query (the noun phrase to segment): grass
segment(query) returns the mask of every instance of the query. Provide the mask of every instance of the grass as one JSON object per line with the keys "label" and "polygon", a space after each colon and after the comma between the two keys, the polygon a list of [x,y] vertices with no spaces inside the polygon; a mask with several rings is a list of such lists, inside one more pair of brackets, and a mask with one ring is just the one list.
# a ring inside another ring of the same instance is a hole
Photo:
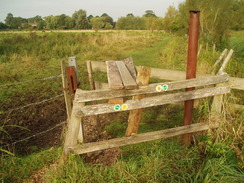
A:
{"label": "grass", "polygon": [[[71,155],[65,164],[59,164],[59,159],[62,152],[62,147],[38,151],[27,156],[16,155],[12,157],[5,154],[1,155],[0,176],[1,182],[22,182],[43,168],[44,173],[42,180],[48,182],[152,182],[190,182],[194,183],[203,182],[240,182],[244,179],[243,166],[243,132],[241,128],[243,121],[243,111],[227,111],[221,127],[217,131],[213,131],[207,135],[202,132],[195,137],[195,145],[188,148],[182,146],[180,137],[144,143],[122,147],[122,156],[111,166],[104,166],[100,164],[93,164],[85,163],[83,156]],[[111,33],[56,33],[0,34],[0,85],[60,74],[60,60],[65,59],[70,56],[77,56],[80,80],[82,89],[89,89],[88,79],[86,75],[85,60],[91,60],[102,61],[123,59],[130,56],[134,59],[135,64],[168,69],[185,70],[185,64],[187,49],[187,39],[183,37],[177,37],[170,34],[146,32],[120,31]],[[38,101],[61,93],[61,79],[57,79],[43,82],[36,82],[32,84],[17,85],[11,88],[0,88],[0,111],[5,111],[16,106]],[[183,117],[183,106],[177,105],[165,105],[144,110],[139,131],[141,133],[181,126]],[[114,137],[123,137],[127,125],[126,121],[128,113],[124,112],[104,128]],[[198,72],[209,73],[213,64],[221,52],[212,53],[212,51],[203,49],[199,57],[198,66]],[[20,124],[26,123],[41,111],[29,109],[15,114],[13,120],[8,116],[1,117],[1,126],[13,123]],[[211,119],[209,115],[210,109],[210,100],[202,100],[200,108],[195,110],[194,121],[209,122]],[[228,73],[237,77],[243,77],[243,69],[238,54],[227,67]],[[234,33],[231,44],[235,45],[239,44],[240,33]],[[96,78],[106,80],[106,76],[97,73]],[[13,134],[8,134],[0,139],[2,145],[4,140]],[[20,119],[21,113],[26,113],[25,120]],[[34,152],[36,147],[32,147]]]}

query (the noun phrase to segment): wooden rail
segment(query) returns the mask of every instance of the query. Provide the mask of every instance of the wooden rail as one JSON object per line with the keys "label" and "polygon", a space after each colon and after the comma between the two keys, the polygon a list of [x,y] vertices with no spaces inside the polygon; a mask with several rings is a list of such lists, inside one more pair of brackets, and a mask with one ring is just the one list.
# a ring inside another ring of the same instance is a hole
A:
{"label": "wooden rail", "polygon": [[[151,76],[149,77],[153,78],[166,80],[173,81],[180,80],[184,80],[186,76],[186,74],[184,71],[180,71],[170,70],[165,69],[151,68]],[[232,89],[243,90],[244,90],[244,78],[230,77],[230,86]],[[91,61],[92,69],[94,71],[107,72],[105,62]],[[213,76],[214,75],[206,74],[197,74],[197,78],[200,78]],[[97,82],[97,85],[101,83]],[[104,87],[104,84],[100,84],[103,85]],[[138,68],[137,66],[136,68]]]}
{"label": "wooden rail", "polygon": [[118,147],[135,144],[145,142],[151,141],[159,139],[164,139],[189,133],[192,133],[207,130],[209,129],[209,126],[205,124],[201,123],[196,123],[198,124],[193,124],[191,125],[178,127],[164,130],[157,131],[141,134],[136,135],[128,137],[117,138],[104,141],[89,143],[68,147],[67,146],[67,150],[73,153],[80,154],[102,150],[110,148]]}

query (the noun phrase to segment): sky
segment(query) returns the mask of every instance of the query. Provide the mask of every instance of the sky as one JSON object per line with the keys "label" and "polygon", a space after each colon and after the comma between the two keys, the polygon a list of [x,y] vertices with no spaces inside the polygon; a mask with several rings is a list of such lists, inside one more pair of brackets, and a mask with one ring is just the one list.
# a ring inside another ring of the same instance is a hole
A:
{"label": "sky", "polygon": [[65,14],[72,17],[72,14],[80,9],[87,10],[87,16],[91,15],[96,16],[100,16],[104,13],[106,13],[110,16],[116,21],[120,17],[125,16],[129,13],[132,13],[136,16],[142,16],[146,10],[153,10],[156,15],[160,17],[164,16],[167,9],[170,5],[177,7],[179,3],[185,0],[0,0],[0,22],[4,22],[5,19],[8,13],[12,13],[14,17],[18,17],[27,18],[33,17],[39,15],[43,17],[51,15],[58,15]]}

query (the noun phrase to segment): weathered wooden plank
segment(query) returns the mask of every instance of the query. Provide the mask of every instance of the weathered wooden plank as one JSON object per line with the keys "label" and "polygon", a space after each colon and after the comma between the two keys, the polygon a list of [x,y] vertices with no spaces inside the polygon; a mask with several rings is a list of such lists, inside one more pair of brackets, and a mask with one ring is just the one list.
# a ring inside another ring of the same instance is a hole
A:
{"label": "weathered wooden plank", "polygon": [[223,63],[219,70],[217,74],[221,74],[224,73],[225,67],[226,69],[227,64],[231,58],[232,55],[234,51],[231,49],[228,54],[224,61],[223,62]]}
{"label": "weathered wooden plank", "polygon": [[[155,68],[151,68],[151,76],[149,77],[154,78],[168,80],[172,81],[179,80],[184,80],[185,78],[186,73],[183,71],[168,70],[164,69]],[[240,90],[244,90],[244,78],[240,78],[232,77],[230,79],[230,84],[231,88]],[[96,71],[107,72],[106,68],[106,64],[103,62],[91,61],[92,65],[93,71]],[[213,76],[214,75],[206,74],[197,74],[197,78],[205,78]],[[138,69],[138,66],[135,67]],[[104,86],[106,85],[101,85]]]}
{"label": "weathered wooden plank", "polygon": [[[214,64],[212,68],[213,69],[218,65],[227,53],[228,50],[227,49],[223,49],[225,50],[223,51],[218,59]],[[213,74],[214,74],[214,73],[213,72]]]}
{"label": "weathered wooden plank", "polygon": [[66,135],[64,145],[64,154],[69,154],[69,150],[68,152],[67,147],[77,145],[78,139],[79,137],[79,142],[83,142],[83,133],[81,123],[81,121],[83,117],[82,115],[77,116],[76,114],[76,110],[73,109],[80,108],[85,105],[83,104],[85,103],[80,103],[74,102],[73,104],[73,108],[70,120],[68,123]]}
{"label": "weathered wooden plank", "polygon": [[[130,110],[144,108],[161,105],[177,102],[185,101],[187,100],[203,98],[219,94],[224,94],[230,92],[230,88],[226,86],[218,87],[208,88],[191,91],[177,93],[164,95],[151,97],[144,98],[138,101],[133,100],[129,100],[124,103],[125,106],[126,104],[126,109],[124,110]],[[95,105],[85,106],[80,108],[76,108],[76,115],[80,117],[80,114],[85,115],[92,115],[110,113],[114,112],[118,112],[118,110],[115,110],[115,106],[112,104],[99,104]]]}
{"label": "weathered wooden plank", "polygon": [[94,81],[96,90],[102,90],[110,88],[109,87],[108,83],[106,83],[98,81]]}
{"label": "weathered wooden plank", "polygon": [[88,75],[89,79],[90,87],[91,90],[95,90],[95,86],[92,74],[92,68],[91,61],[87,61],[86,64],[87,62],[87,67]]}
{"label": "weathered wooden plank", "polygon": [[120,74],[120,77],[123,83],[125,89],[132,89],[137,88],[137,86],[136,82],[132,76],[131,75],[124,62],[122,61],[115,61],[116,64]]}
{"label": "weathered wooden plank", "polygon": [[[138,133],[139,125],[139,124],[141,120],[142,109],[133,109],[135,110],[131,110],[129,116],[128,121],[128,125],[125,136],[130,136]],[[144,86],[148,85],[150,77],[150,71],[151,71],[149,67],[145,67],[143,66],[138,70],[138,74],[136,80],[136,81],[139,86]],[[138,95],[133,97],[133,100],[140,100],[146,96],[144,95]]]}
{"label": "weathered wooden plank", "polygon": [[206,130],[210,129],[208,125],[203,123],[196,123],[198,124],[193,124],[191,125],[178,127],[169,129],[152,132],[141,134],[136,135],[128,137],[117,138],[104,141],[89,143],[84,144],[71,147],[68,148],[70,151],[76,154],[82,154],[110,148],[118,147],[135,144],[145,142],[151,141],[159,139],[164,139],[189,133],[192,133]]}
{"label": "weathered wooden plank", "polygon": [[210,85],[224,82],[228,81],[229,77],[226,73],[225,75],[217,76],[213,76],[205,78],[200,79],[200,78],[196,79],[192,79],[180,81],[169,82],[163,83],[151,84],[148,86],[139,86],[139,89],[133,90],[105,90],[87,91],[77,90],[76,93],[76,99],[74,99],[78,102],[86,102],[90,101],[107,99],[112,98],[139,95],[143,94],[147,94],[158,93],[158,91],[156,91],[156,87],[160,85],[161,86],[165,84],[169,87],[168,88],[167,91],[171,91],[180,89]]}
{"label": "weathered wooden plank", "polygon": [[137,76],[134,64],[133,65],[133,60],[131,57],[129,58],[124,59],[124,62],[130,73],[134,80],[136,80],[136,76]]}
{"label": "weathered wooden plank", "polygon": [[107,67],[105,62],[91,61],[91,66],[93,71],[106,72],[107,72]]}
{"label": "weathered wooden plank", "polygon": [[232,89],[243,90],[244,90],[244,78],[242,78],[230,77],[230,86]]}
{"label": "weathered wooden plank", "polygon": [[67,77],[66,68],[64,61],[61,62],[62,79],[63,88],[65,101],[67,116],[68,122],[70,119],[72,110],[71,101],[71,96],[68,91],[68,81]]}
{"label": "weathered wooden plank", "polygon": [[107,67],[107,72],[108,72],[107,74],[109,86],[110,89],[123,89],[124,87],[119,71],[115,62],[113,61],[106,61]]}

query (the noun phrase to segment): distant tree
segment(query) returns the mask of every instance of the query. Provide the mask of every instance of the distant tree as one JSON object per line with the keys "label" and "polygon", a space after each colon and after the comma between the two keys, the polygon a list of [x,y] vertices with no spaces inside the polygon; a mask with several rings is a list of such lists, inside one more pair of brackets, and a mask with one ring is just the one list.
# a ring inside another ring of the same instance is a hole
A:
{"label": "distant tree", "polygon": [[144,15],[142,16],[147,17],[157,17],[153,11],[151,10],[146,10]]}
{"label": "distant tree", "polygon": [[95,17],[91,19],[92,28],[96,31],[98,31],[100,29],[104,28],[105,24],[104,19],[103,17]]}
{"label": "distant tree", "polygon": [[93,18],[95,17],[92,15],[90,15],[87,17],[89,21]]}
{"label": "distant tree", "polygon": [[125,30],[145,30],[146,28],[146,23],[145,18],[141,17],[123,17],[119,18],[116,24],[116,29]]}
{"label": "distant tree", "polygon": [[75,11],[75,12],[72,16],[73,22],[74,20],[75,28],[80,29],[88,29],[89,27],[89,23],[86,12],[86,11],[81,9],[77,11]]}
{"label": "distant tree", "polygon": [[12,13],[8,13],[6,19],[5,18],[5,23],[8,27],[12,27],[10,26],[14,23],[13,22],[14,17]]}
{"label": "distant tree", "polygon": [[0,22],[0,29],[6,29],[7,28],[6,24],[5,24],[2,22]]}
{"label": "distant tree", "polygon": [[169,6],[165,15],[164,20],[164,28],[166,31],[170,31],[175,32],[179,30],[182,26],[181,21],[180,23],[179,11],[173,6]]}
{"label": "distant tree", "polygon": [[153,31],[156,30],[161,30],[163,29],[163,25],[164,21],[162,18],[154,17],[148,17],[146,18],[145,19],[146,25],[146,29],[149,30]]}
{"label": "distant tree", "polygon": [[109,14],[104,13],[100,16],[104,18],[104,22],[107,23],[109,23],[108,26],[109,24],[113,26],[114,22],[113,23],[113,18],[108,15]]}
{"label": "distant tree", "polygon": [[235,13],[234,9],[236,0],[186,0],[185,2],[180,4],[179,6],[179,10],[181,19],[185,32],[187,32],[188,23],[189,21],[189,10],[199,10],[201,11],[200,20],[201,28],[200,30],[201,34],[201,38],[206,42],[219,45],[224,42],[228,39],[228,32],[233,26],[236,22],[238,18],[235,17]]}
{"label": "distant tree", "polygon": [[129,15],[128,13],[126,17],[133,17],[135,16],[131,13],[129,13]]}

